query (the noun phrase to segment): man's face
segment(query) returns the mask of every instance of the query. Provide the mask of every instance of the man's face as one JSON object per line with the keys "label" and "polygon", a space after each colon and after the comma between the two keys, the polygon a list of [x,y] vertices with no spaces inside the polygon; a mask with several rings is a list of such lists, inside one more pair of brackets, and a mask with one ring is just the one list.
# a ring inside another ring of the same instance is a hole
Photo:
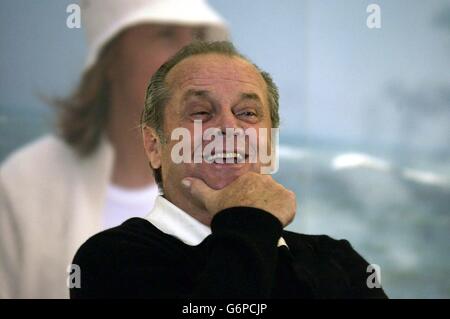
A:
{"label": "man's face", "polygon": [[[265,81],[254,67],[243,59],[215,54],[206,54],[191,57],[184,60],[174,67],[167,76],[167,83],[171,93],[171,97],[164,110],[164,128],[166,143],[161,145],[161,158],[164,193],[175,205],[179,199],[191,197],[179,182],[186,177],[195,177],[201,179],[210,187],[214,189],[220,189],[226,186],[240,176],[250,171],[260,172],[260,162],[252,163],[247,159],[242,163],[220,164],[207,162],[203,159],[201,163],[174,163],[171,152],[174,145],[180,141],[170,139],[172,131],[178,128],[186,128],[190,133],[191,141],[190,158],[194,159],[194,120],[202,120],[202,134],[206,129],[214,128],[225,133],[227,128],[245,130],[253,127],[257,133],[260,128],[270,129],[271,121]],[[249,149],[258,147],[246,138],[245,154],[249,155]],[[224,152],[231,150],[223,134]],[[201,144],[203,150],[212,140],[203,140]],[[238,147],[235,139],[234,151]],[[257,135],[256,145],[259,139]]]}

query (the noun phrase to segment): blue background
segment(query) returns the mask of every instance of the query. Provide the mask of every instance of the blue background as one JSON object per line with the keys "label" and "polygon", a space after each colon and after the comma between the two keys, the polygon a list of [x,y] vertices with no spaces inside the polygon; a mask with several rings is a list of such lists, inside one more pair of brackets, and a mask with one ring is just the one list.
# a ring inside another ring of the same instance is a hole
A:
{"label": "blue background", "polygon": [[[299,209],[297,217],[290,229],[307,233],[325,233],[337,238],[347,238],[365,258],[381,267],[382,283],[390,297],[450,297],[450,71],[450,3],[444,0],[420,1],[403,0],[387,1],[336,0],[304,1],[211,0],[210,2],[228,21],[234,42],[240,50],[273,76],[281,90],[280,170],[275,177],[297,193]],[[0,3],[0,161],[13,150],[53,129],[53,112],[39,96],[66,96],[77,83],[83,67],[86,50],[83,29],[66,28],[66,6],[75,1],[57,0],[7,0]],[[381,7],[381,29],[368,29],[366,7],[373,2]]]}

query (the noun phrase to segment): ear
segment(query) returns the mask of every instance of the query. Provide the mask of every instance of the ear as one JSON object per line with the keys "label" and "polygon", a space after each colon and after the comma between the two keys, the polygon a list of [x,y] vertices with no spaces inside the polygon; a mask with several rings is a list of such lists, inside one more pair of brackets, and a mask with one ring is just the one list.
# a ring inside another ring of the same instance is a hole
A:
{"label": "ear", "polygon": [[159,136],[154,129],[144,125],[143,131],[142,129],[144,147],[148,159],[153,169],[158,169],[161,165],[161,145]]}

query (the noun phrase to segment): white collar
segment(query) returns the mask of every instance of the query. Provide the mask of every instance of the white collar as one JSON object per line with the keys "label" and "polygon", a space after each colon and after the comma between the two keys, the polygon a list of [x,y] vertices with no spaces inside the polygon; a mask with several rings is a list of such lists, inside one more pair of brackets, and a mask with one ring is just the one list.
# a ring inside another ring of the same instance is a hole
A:
{"label": "white collar", "polygon": [[[211,234],[211,230],[209,226],[204,225],[181,209],[176,206],[159,194],[156,198],[154,206],[150,213],[145,218],[161,231],[177,238],[186,244],[193,246],[199,245],[205,238]],[[281,236],[278,242],[278,247],[283,245],[288,247],[284,239]]]}
{"label": "white collar", "polygon": [[188,245],[195,246],[201,243],[207,236],[211,234],[211,229],[194,218],[182,210],[160,195],[156,198],[154,207],[145,219],[149,221],[160,230],[165,233],[173,236],[179,239]]}

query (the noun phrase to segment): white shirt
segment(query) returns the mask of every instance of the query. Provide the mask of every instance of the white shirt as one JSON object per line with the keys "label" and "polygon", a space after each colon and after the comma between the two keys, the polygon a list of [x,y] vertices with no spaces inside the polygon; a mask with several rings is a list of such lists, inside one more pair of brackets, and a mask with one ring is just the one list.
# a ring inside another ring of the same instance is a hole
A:
{"label": "white shirt", "polygon": [[210,227],[203,224],[173,204],[162,196],[158,196],[155,201],[155,204],[153,208],[146,218],[149,221],[156,227],[163,232],[177,238],[186,244],[193,246],[200,244],[207,236],[211,234],[211,230]]}
{"label": "white shirt", "polygon": [[[156,198],[154,207],[151,211],[145,218],[147,220],[164,233],[171,235],[188,245],[193,246],[199,245],[207,236],[211,234],[211,230],[209,226],[204,225],[181,209],[160,195]],[[281,236],[278,242],[278,247],[283,245],[288,246]]]}
{"label": "white shirt", "polygon": [[106,201],[104,209],[102,227],[106,229],[118,226],[131,217],[142,217],[146,216],[153,206],[156,198],[158,195],[158,188],[155,183],[148,187],[140,189],[129,189],[110,184],[107,189],[106,196]]}

